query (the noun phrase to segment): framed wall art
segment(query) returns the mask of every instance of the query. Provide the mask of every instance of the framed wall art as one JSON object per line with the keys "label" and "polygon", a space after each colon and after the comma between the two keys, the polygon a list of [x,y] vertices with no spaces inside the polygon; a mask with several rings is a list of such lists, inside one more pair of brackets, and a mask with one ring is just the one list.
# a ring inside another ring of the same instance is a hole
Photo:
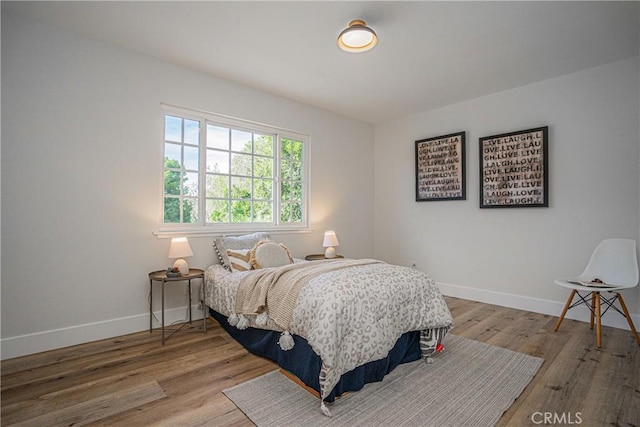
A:
{"label": "framed wall art", "polygon": [[416,141],[415,142],[416,201],[466,200],[465,179],[465,131]]}
{"label": "framed wall art", "polygon": [[479,138],[480,184],[480,208],[521,207],[548,207],[548,126]]}

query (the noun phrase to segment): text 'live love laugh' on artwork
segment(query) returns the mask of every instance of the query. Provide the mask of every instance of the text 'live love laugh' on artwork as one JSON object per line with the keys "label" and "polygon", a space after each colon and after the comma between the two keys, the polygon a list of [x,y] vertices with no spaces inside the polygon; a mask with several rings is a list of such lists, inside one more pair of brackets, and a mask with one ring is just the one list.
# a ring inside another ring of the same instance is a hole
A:
{"label": "text 'live love laugh' on artwork", "polygon": [[456,133],[415,141],[416,181],[416,201],[459,200],[466,200],[465,185],[465,132]]}
{"label": "text 'live love laugh' on artwork", "polygon": [[507,207],[548,207],[548,126],[526,130],[479,138],[480,156],[480,208]]}

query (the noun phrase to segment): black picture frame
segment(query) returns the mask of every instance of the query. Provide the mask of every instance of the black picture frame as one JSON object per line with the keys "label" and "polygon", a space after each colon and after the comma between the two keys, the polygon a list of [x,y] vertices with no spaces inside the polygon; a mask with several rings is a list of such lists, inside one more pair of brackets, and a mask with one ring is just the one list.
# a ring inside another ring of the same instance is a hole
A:
{"label": "black picture frame", "polygon": [[463,131],[415,141],[415,196],[417,202],[428,201],[462,200],[466,200],[465,142],[467,133]]}
{"label": "black picture frame", "polygon": [[548,168],[548,126],[544,126],[530,129],[479,138],[480,208],[535,207],[548,207],[549,203]]}

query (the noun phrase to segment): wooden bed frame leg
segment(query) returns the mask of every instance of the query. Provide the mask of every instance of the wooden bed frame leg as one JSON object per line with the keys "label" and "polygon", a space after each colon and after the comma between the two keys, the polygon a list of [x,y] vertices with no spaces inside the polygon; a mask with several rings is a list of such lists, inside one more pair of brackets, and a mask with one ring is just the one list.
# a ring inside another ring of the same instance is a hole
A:
{"label": "wooden bed frame leg", "polygon": [[572,290],[572,291],[565,305],[561,315],[555,327],[554,331],[558,330],[565,316],[568,309],[571,304],[576,293],[576,290]]}
{"label": "wooden bed frame leg", "polygon": [[616,293],[619,300],[621,306],[623,310],[631,331],[638,345],[640,345],[640,338],[636,330],[632,320],[622,296],[620,293]]}

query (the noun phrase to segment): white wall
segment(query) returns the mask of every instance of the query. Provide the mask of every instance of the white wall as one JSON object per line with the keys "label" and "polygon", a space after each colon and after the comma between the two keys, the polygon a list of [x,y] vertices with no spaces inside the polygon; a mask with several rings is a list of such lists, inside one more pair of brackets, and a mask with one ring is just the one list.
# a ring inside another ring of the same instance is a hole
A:
{"label": "white wall", "polygon": [[[160,228],[162,171],[163,121],[160,104],[164,103],[213,112],[296,130],[311,135],[311,233],[273,236],[288,245],[296,257],[321,251],[322,233],[327,229],[336,229],[341,243],[340,252],[355,257],[373,256],[373,126],[226,81],[220,80],[112,46],[34,23],[19,21],[5,13],[2,17],[2,276],[2,358],[148,329],[148,271],[166,268],[169,239],[158,239],[151,234]],[[215,260],[210,238],[190,238],[195,255],[189,260],[191,266],[205,268]],[[173,317],[183,318],[186,299],[181,288],[169,292],[167,304]]]}
{"label": "white wall", "polygon": [[[595,245],[605,237],[639,238],[640,152],[639,110],[640,78],[638,57],[622,61],[415,115],[375,126],[375,256],[388,261],[408,265],[415,261],[419,268],[432,274],[445,293],[558,315],[568,295],[567,291],[552,284],[554,278],[582,272]],[[478,139],[481,137],[549,125],[549,208],[479,209],[479,178]],[[466,130],[467,201],[415,202],[414,140]],[[625,300],[639,327],[640,299],[639,289],[625,292]],[[626,327],[624,319],[613,313],[604,318],[610,325]]]}

